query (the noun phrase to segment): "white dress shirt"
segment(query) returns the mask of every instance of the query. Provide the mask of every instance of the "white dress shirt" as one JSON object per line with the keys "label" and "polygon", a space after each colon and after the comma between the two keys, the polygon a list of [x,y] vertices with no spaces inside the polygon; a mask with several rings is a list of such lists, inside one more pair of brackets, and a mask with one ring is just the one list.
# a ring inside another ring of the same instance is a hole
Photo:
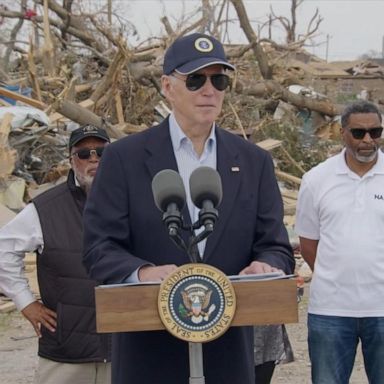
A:
{"label": "white dress shirt", "polygon": [[18,310],[21,310],[31,303],[36,300],[29,286],[28,281],[24,273],[24,264],[25,252],[42,252],[44,246],[42,230],[38,214],[33,203],[26,206],[23,210],[8,223],[0,229],[0,290],[7,296],[13,300]]}
{"label": "white dress shirt", "polygon": [[[172,113],[171,114],[169,120],[170,134],[173,148],[177,163],[179,173],[182,178],[186,193],[187,204],[192,223],[196,222],[198,220],[199,210],[193,203],[191,198],[189,184],[189,178],[192,172],[197,168],[203,166],[207,166],[216,169],[217,159],[217,150],[215,130],[215,125],[214,122],[210,134],[205,143],[203,152],[200,157],[194,149],[192,141],[187,137],[180,127]],[[206,239],[197,244],[201,258],[204,253]],[[195,231],[196,234],[202,231],[205,228],[201,228]]]}

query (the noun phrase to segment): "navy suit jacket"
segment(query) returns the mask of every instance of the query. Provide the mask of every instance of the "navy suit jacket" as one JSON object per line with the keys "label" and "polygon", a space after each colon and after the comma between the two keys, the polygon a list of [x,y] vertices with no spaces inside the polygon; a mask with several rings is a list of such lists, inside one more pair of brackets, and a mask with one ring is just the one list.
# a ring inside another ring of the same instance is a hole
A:
{"label": "navy suit jacket", "polygon": [[[188,256],[173,244],[162,221],[162,214],[155,205],[152,193],[151,182],[156,173],[164,169],[178,170],[169,133],[168,118],[162,123],[143,132],[121,139],[106,147],[85,208],[84,219],[85,252],[84,263],[92,278],[106,284],[120,283],[141,266],[149,263],[157,265],[170,264],[182,265],[189,262]],[[291,274],[295,265],[286,230],[283,224],[283,205],[275,177],[272,160],[268,153],[243,139],[217,127],[217,170],[222,178],[223,198],[218,208],[219,216],[214,231],[207,241],[202,261],[215,266],[228,275],[237,274],[254,260],[266,262]],[[122,333],[114,335],[112,363],[113,384],[151,384],[156,383],[179,384],[188,383],[188,344],[164,332],[143,332],[139,333]],[[207,384],[224,383],[254,384],[253,353],[253,336],[251,327],[232,327],[220,338],[204,345],[204,371]],[[186,224],[191,222],[187,206],[182,213]]]}

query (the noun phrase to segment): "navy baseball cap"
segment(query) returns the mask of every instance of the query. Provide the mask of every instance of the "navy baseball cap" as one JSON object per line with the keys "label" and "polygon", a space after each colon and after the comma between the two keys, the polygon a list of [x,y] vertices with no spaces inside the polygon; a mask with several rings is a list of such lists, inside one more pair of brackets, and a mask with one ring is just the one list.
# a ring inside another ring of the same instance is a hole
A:
{"label": "navy baseball cap", "polygon": [[69,149],[70,149],[79,142],[84,139],[88,137],[95,137],[103,140],[110,143],[110,139],[107,133],[104,129],[91,125],[88,124],[80,127],[73,131],[72,132],[70,136],[69,143]]}
{"label": "navy baseball cap", "polygon": [[167,50],[165,54],[163,66],[163,74],[168,75],[175,71],[181,74],[186,75],[197,71],[208,66],[218,64],[223,66],[231,70],[235,70],[235,68],[232,64],[228,63],[222,44],[216,39],[207,35],[199,33],[189,34],[175,40]]}

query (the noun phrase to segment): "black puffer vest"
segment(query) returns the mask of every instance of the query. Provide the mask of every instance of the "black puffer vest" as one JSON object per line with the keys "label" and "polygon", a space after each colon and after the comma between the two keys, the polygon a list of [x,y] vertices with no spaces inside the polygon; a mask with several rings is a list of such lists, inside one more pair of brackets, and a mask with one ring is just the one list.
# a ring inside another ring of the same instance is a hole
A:
{"label": "black puffer vest", "polygon": [[42,333],[43,337],[39,339],[39,356],[60,362],[73,363],[110,361],[110,335],[96,334],[94,293],[95,281],[90,280],[82,263],[83,238],[82,215],[86,197],[82,189],[75,185],[73,171],[69,172],[67,182],[57,186],[38,196],[33,201],[37,210],[41,224],[44,242],[43,252],[37,256],[37,273],[41,297],[44,304],[57,313],[57,330],[53,333],[42,327]]}

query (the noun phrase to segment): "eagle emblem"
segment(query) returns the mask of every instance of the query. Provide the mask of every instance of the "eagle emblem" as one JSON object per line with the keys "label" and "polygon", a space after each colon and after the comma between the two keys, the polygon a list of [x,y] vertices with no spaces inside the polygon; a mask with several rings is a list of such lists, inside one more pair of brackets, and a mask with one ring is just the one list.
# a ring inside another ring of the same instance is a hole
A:
{"label": "eagle emblem", "polygon": [[189,318],[195,324],[199,324],[203,321],[208,321],[211,314],[216,308],[215,304],[209,305],[211,299],[212,291],[202,284],[196,284],[196,283],[188,286],[181,292],[183,304],[179,304],[179,312],[182,317]]}
{"label": "eagle emblem", "polygon": [[196,50],[198,50],[200,52],[210,52],[214,49],[213,44],[208,38],[203,37],[201,38],[196,39],[195,44],[194,43]]}
{"label": "eagle emblem", "polygon": [[216,339],[226,332],[229,327],[235,314],[236,304],[236,298],[234,289],[229,279],[223,272],[212,266],[201,263],[189,263],[179,267],[165,279],[160,286],[158,297],[158,314],[166,330],[174,336],[182,340],[194,343],[203,343]]}

